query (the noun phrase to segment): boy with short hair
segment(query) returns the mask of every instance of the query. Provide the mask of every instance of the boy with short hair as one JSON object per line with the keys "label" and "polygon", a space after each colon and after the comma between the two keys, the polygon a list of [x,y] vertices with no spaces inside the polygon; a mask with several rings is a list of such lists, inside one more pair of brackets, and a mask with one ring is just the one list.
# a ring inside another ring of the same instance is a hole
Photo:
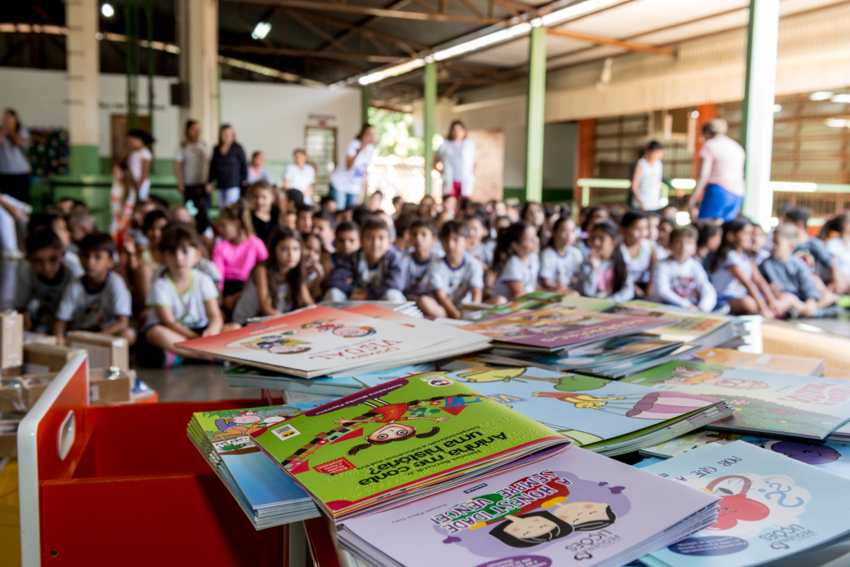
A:
{"label": "boy with short hair", "polygon": [[764,260],[758,268],[771,287],[778,300],[785,300],[789,306],[786,312],[788,318],[807,317],[821,317],[834,316],[838,314],[837,308],[830,308],[835,302],[835,295],[825,296],[819,292],[813,280],[813,276],[804,262],[793,254],[798,245],[797,227],[790,224],[784,224],[777,227],[774,232],[774,243],[769,257]]}
{"label": "boy with short hair", "polygon": [[180,363],[182,357],[207,359],[175,346],[176,343],[200,337],[207,337],[238,328],[238,324],[233,323],[224,325],[218,302],[218,287],[208,275],[194,268],[200,256],[198,235],[190,226],[177,223],[164,229],[160,242],[160,247],[167,270],[162,276],[154,281],[146,299],[146,305],[151,311],[143,333],[147,345],[164,351],[164,367],[171,367]]}
{"label": "boy with short hair", "polygon": [[386,222],[376,218],[367,218],[361,226],[362,243],[361,248],[339,264],[332,272],[326,285],[327,289],[324,299],[333,301],[358,300],[382,300],[398,302],[406,301],[402,291],[404,284],[404,275],[402,257],[397,251],[391,249],[390,229]]}
{"label": "boy with short hair", "polygon": [[440,231],[440,239],[445,256],[431,262],[428,272],[429,294],[420,296],[418,302],[419,309],[426,315],[437,317],[461,318],[460,304],[469,302],[478,303],[482,300],[484,284],[484,266],[466,250],[470,233],[468,225],[462,221],[452,220],[445,223]]}
{"label": "boy with short hair", "polygon": [[405,287],[404,291],[408,299],[415,301],[428,291],[427,273],[433,259],[439,256],[433,249],[437,234],[436,226],[429,219],[417,218],[411,223],[409,231],[412,249],[404,254],[403,258]]}
{"label": "boy with short hair", "polygon": [[696,251],[698,233],[695,227],[690,225],[674,229],[670,235],[671,256],[657,263],[654,279],[656,301],[686,308],[696,311],[709,312],[713,310],[717,301],[716,291],[711,283],[702,265],[693,257]]}
{"label": "boy with short hair", "polygon": [[52,229],[43,227],[39,229],[26,240],[26,261],[19,263],[17,267],[14,307],[18,312],[24,313],[24,329],[44,334],[52,332],[60,299],[68,285],[74,278],[81,276],[83,272],[75,272],[74,264],[66,263],[64,245]]}
{"label": "boy with short hair", "polygon": [[300,234],[309,234],[312,230],[312,226],[313,208],[308,205],[302,205],[297,208],[296,229]]}
{"label": "boy with short hair", "polygon": [[396,250],[403,254],[407,252],[411,248],[410,229],[413,221],[420,217],[412,214],[403,214],[395,219],[394,224],[396,231],[396,238],[394,244]]}
{"label": "boy with short hair", "polygon": [[792,208],[784,213],[781,220],[782,224],[794,226],[797,232],[797,246],[794,253],[809,269],[814,279],[814,284],[823,295],[831,293],[818,275],[824,271],[828,280],[835,282],[834,289],[844,289],[844,277],[837,262],[822,239],[810,237],[807,231],[807,224],[810,218],[810,210],[803,208]]}
{"label": "boy with short hair", "polygon": [[129,326],[129,319],[132,313],[132,300],[131,295],[123,279],[116,273],[112,271],[116,249],[115,244],[110,235],[96,232],[85,237],[80,243],[80,258],[85,275],[71,282],[65,289],[59,304],[53,329],[60,346],[65,344],[65,331],[70,330],[82,330],[123,337],[131,344],[135,343],[136,334]]}
{"label": "boy with short hair", "polygon": [[71,239],[73,244],[71,250],[78,252],[79,243],[87,236],[96,230],[95,220],[93,215],[89,211],[76,210],[67,217],[67,224]]}
{"label": "boy with short hair", "polygon": [[334,250],[334,239],[336,224],[335,216],[331,213],[326,211],[321,211],[313,214],[312,219],[312,232],[317,235],[321,239],[323,247],[323,251],[331,254]]}
{"label": "boy with short hair", "polygon": [[345,262],[349,257],[360,249],[360,231],[357,225],[349,220],[338,224],[335,231],[334,246],[334,252],[330,255],[333,262],[333,269]]}

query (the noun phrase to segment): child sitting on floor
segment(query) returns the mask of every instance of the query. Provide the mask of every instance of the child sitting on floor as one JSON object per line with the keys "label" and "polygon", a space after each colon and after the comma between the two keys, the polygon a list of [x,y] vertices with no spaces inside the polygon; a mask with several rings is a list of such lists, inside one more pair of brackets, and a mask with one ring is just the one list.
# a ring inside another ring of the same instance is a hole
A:
{"label": "child sitting on floor", "polygon": [[251,220],[254,233],[261,241],[265,243],[278,222],[278,215],[274,207],[277,197],[275,190],[267,180],[261,179],[250,186],[247,192],[251,208]]}
{"label": "child sitting on floor", "polygon": [[569,217],[560,217],[553,226],[550,242],[540,254],[540,286],[545,290],[563,294],[578,295],[578,293],[572,289],[574,277],[584,258],[580,251],[572,245],[576,240],[575,231],[575,222]]}
{"label": "child sitting on floor", "polygon": [[212,261],[223,278],[223,283],[220,287],[223,293],[222,303],[226,312],[231,311],[245,282],[258,262],[266,260],[268,253],[265,245],[254,233],[249,210],[243,200],[230,205],[221,211],[216,225],[222,238],[213,247]]}
{"label": "child sitting on floor", "polygon": [[469,302],[480,303],[482,299],[484,283],[484,269],[481,263],[467,251],[469,234],[468,224],[455,220],[445,222],[440,231],[440,240],[446,257],[434,259],[430,264],[427,279],[429,286],[429,295],[420,295],[418,304],[424,315],[461,319],[460,304]]}
{"label": "child sitting on floor", "polygon": [[321,240],[323,252],[330,254],[334,251],[334,245],[333,247],[336,225],[337,227],[335,216],[331,213],[325,211],[321,211],[313,214],[312,221],[312,233],[317,235]]}
{"label": "child sitting on floor", "polygon": [[620,232],[619,228],[613,221],[604,220],[594,225],[590,230],[587,240],[589,251],[578,271],[577,280],[577,289],[583,296],[601,298],[620,303],[634,299],[634,283],[628,266],[623,257],[623,248],[619,243]]}
{"label": "child sitting on floor", "polygon": [[53,329],[57,339],[57,344],[61,346],[65,344],[65,331],[70,330],[82,330],[123,337],[131,344],[135,343],[136,333],[129,325],[129,319],[132,313],[132,302],[131,295],[123,279],[113,271],[116,246],[110,235],[101,233],[91,233],[80,242],[80,257],[85,275],[72,281],[65,289],[59,304]]}
{"label": "child sitting on floor", "polygon": [[[203,336],[211,336],[237,328],[238,324],[223,325],[223,318],[218,303],[218,290],[211,277],[193,268],[200,256],[198,235],[193,229],[183,224],[175,223],[167,228],[163,233],[160,245],[166,269],[164,275],[154,281],[146,302],[150,312],[144,332],[145,344],[164,353],[164,367],[168,368],[180,363],[182,357],[197,357],[204,360],[208,359],[178,348],[174,344]],[[136,356],[140,363],[155,364],[154,358],[163,357]]]}
{"label": "child sitting on floor", "polygon": [[528,293],[534,292],[537,288],[540,266],[538,254],[539,246],[539,240],[536,227],[526,222],[519,221],[500,231],[498,237],[498,243],[494,255],[494,262],[493,271],[498,274],[494,286],[494,303],[500,303],[512,300]]}
{"label": "child sitting on floor", "polygon": [[441,256],[432,251],[437,233],[434,223],[426,219],[419,218],[412,222],[409,230],[412,249],[404,254],[403,260],[405,279],[404,293],[410,300],[415,301],[428,290],[427,273],[430,265],[435,257]]}
{"label": "child sitting on floor", "polygon": [[404,279],[402,256],[396,251],[391,249],[390,229],[386,222],[375,218],[367,218],[361,226],[362,240],[362,247],[337,266],[329,277],[325,299],[330,301],[361,300],[382,300],[398,302],[406,301],[403,293]]}
{"label": "child sitting on floor", "polygon": [[716,302],[716,293],[702,265],[693,257],[696,251],[698,234],[697,229],[690,225],[674,229],[670,235],[670,256],[658,263],[654,277],[656,293],[654,301],[686,308],[696,311],[709,312],[714,309]]}

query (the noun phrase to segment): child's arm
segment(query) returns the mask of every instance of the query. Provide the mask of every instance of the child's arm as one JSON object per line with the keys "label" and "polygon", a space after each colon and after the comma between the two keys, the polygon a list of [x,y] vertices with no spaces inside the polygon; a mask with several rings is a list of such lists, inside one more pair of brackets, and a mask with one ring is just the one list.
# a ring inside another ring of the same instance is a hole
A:
{"label": "child's arm", "polygon": [[[198,334],[176,321],[170,307],[166,305],[157,305],[153,307],[160,324],[169,329],[189,339],[199,338]],[[205,307],[208,303],[210,302],[205,302]]]}
{"label": "child's arm", "polygon": [[697,262],[693,262],[696,266],[696,284],[699,294],[699,299],[698,308],[702,311],[707,313],[712,311],[715,307],[717,302],[717,295],[716,290],[710,281],[703,267]]}
{"label": "child's arm", "polygon": [[142,168],[141,177],[136,185],[140,188],[144,183],[149,178],[152,162],[151,160],[144,159],[146,160],[142,160]]}
{"label": "child's arm", "polygon": [[325,278],[326,274],[324,270],[324,266],[320,263],[317,263],[313,268],[316,274],[316,276],[313,280],[308,287],[308,291],[311,297],[318,296],[323,288]]}
{"label": "child's arm", "polygon": [[633,279],[630,274],[622,288],[614,292],[605,299],[619,303],[625,302],[634,299],[635,296],[634,291],[635,287]]}
{"label": "child's arm", "polygon": [[401,255],[390,250],[385,256],[383,260],[387,268],[385,280],[373,288],[374,299],[380,299],[390,289],[404,290],[404,270]]}
{"label": "child's arm", "polygon": [[356,270],[359,253],[353,253],[347,258],[341,261],[337,267],[332,271],[326,285],[327,289],[335,288],[350,296],[356,283]]}
{"label": "child's arm", "polygon": [[576,287],[581,295],[589,297],[595,297],[598,286],[597,275],[597,271],[599,264],[599,257],[592,251],[589,256],[582,263],[579,267],[577,275]]}
{"label": "child's arm", "polygon": [[758,288],[754,282],[744,274],[740,267],[736,265],[730,265],[728,268],[731,274],[746,288],[748,293],[754,300],[758,306],[760,312],[764,315],[772,318],[772,313],[759,292]]}
{"label": "child's arm", "polygon": [[481,288],[473,287],[471,290],[471,294],[472,298],[471,299],[472,303],[481,303],[483,300],[483,289]]}
{"label": "child's arm", "polygon": [[223,318],[218,304],[217,297],[204,302],[205,309],[208,320],[208,327],[203,331],[202,336],[206,337],[216,335],[220,333],[223,325]]}
{"label": "child's arm", "polygon": [[54,321],[53,333],[56,338],[56,342],[57,346],[65,346],[66,342],[65,334],[68,326],[68,322],[57,319]]}
{"label": "child's arm", "polygon": [[226,264],[223,251],[224,243],[222,242],[217,242],[213,247],[211,260],[221,276],[221,279],[218,283],[219,291],[223,291],[224,287],[225,273],[225,266]]}
{"label": "child's arm", "polygon": [[281,314],[273,303],[273,300],[270,296],[268,288],[267,275],[267,268],[263,265],[259,265],[254,269],[255,286],[260,314],[261,316],[277,315]]}
{"label": "child's arm", "polygon": [[445,309],[449,318],[456,319],[461,319],[461,314],[460,312],[442,289],[434,290],[433,294],[438,303]]}
{"label": "child's arm", "polygon": [[129,327],[129,316],[118,316],[113,324],[105,328],[100,330],[100,334],[116,336],[125,330]]}
{"label": "child's arm", "polygon": [[775,315],[781,315],[783,312],[778,311],[776,305],[776,297],[772,289],[762,275],[759,269],[754,264],[753,269],[753,282],[763,294],[768,306]]}
{"label": "child's arm", "polygon": [[310,290],[306,284],[302,284],[300,290],[298,290],[298,294],[296,304],[297,307],[304,307],[314,305],[313,297]]}
{"label": "child's arm", "polygon": [[645,290],[645,295],[647,299],[653,298],[654,286],[654,276],[655,268],[658,264],[656,250],[655,246],[651,246],[651,254],[650,259],[649,270],[650,278]]}
{"label": "child's arm", "polygon": [[521,281],[509,281],[505,283],[511,295],[510,299],[514,299],[523,295],[525,295],[525,284]]}
{"label": "child's arm", "polygon": [[55,320],[53,328],[54,335],[56,336],[58,347],[66,345],[65,336],[68,326],[74,315],[75,305],[75,297],[72,291],[77,283],[75,280],[67,286],[64,291],[55,315]]}

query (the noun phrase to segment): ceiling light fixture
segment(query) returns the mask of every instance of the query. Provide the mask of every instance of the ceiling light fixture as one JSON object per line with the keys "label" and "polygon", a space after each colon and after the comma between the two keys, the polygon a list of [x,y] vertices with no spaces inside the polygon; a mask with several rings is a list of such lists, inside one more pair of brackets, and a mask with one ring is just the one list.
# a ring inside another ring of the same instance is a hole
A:
{"label": "ceiling light fixture", "polygon": [[850,103],[850,94],[837,94],[833,96],[832,96],[830,100],[834,103]]}
{"label": "ceiling light fixture", "polygon": [[266,22],[260,22],[256,24],[256,25],[251,35],[253,39],[257,40],[261,40],[266,38],[271,29],[271,24]]}
{"label": "ceiling light fixture", "polygon": [[811,101],[821,101],[830,99],[834,93],[830,91],[817,91],[812,93],[809,97]]}
{"label": "ceiling light fixture", "polygon": [[830,118],[825,121],[826,126],[836,128],[841,128],[848,127],[848,124],[850,124],[850,120],[846,119],[836,118]]}
{"label": "ceiling light fixture", "polygon": [[436,52],[433,57],[437,61],[442,61],[462,54],[481,49],[485,47],[511,39],[529,33],[532,27],[530,23],[525,22],[466,42]]}
{"label": "ceiling light fixture", "polygon": [[585,0],[585,1],[553,12],[542,17],[542,24],[548,26],[561,23],[566,20],[587,14],[593,11],[603,9],[615,4],[621,3],[623,0]]}
{"label": "ceiling light fixture", "polygon": [[382,80],[408,72],[425,65],[425,59],[414,59],[405,63],[366,75],[359,78],[358,81],[361,85],[366,85],[378,82]]}
{"label": "ceiling light fixture", "polygon": [[773,113],[777,113],[781,111],[783,107],[779,104],[774,104],[773,107]]}
{"label": "ceiling light fixture", "polygon": [[104,17],[109,18],[113,17],[115,12],[113,6],[108,3],[104,3],[101,8],[101,12]]}

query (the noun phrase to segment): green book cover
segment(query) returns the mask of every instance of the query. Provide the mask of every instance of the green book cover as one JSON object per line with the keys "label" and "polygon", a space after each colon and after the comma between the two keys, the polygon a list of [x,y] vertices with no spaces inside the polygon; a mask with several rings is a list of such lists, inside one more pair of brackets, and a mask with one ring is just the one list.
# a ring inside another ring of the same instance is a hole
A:
{"label": "green book cover", "polygon": [[462,383],[441,375],[398,379],[357,393],[297,416],[284,423],[269,427],[254,440],[337,519],[383,502],[388,502],[426,490],[430,486],[465,476],[474,471],[482,473],[541,449],[570,442],[547,427],[483,396]]}

